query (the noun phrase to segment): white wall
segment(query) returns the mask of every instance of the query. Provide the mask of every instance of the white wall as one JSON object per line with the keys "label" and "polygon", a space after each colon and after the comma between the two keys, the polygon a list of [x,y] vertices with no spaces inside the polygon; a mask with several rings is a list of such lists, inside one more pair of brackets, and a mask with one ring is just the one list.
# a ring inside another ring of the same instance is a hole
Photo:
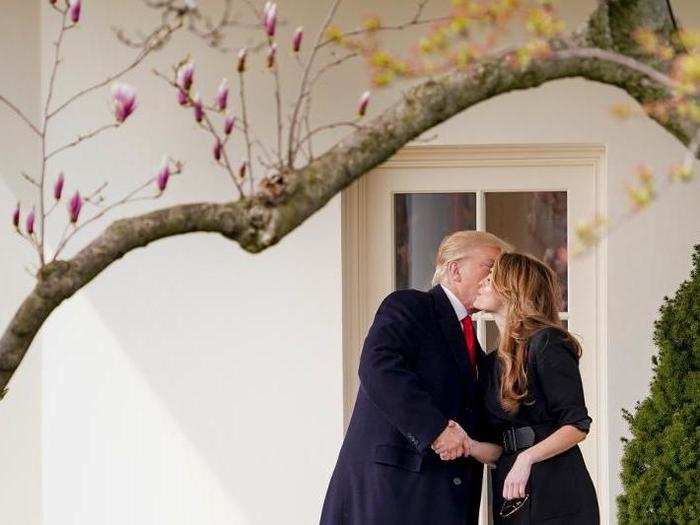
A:
{"label": "white wall", "polygon": [[[0,504],[3,523],[41,525],[41,399],[42,395],[41,374],[40,334],[32,344],[19,371],[8,385],[9,393],[0,403]],[[0,326],[6,327],[22,300],[31,290],[33,283],[24,266],[37,262],[16,237],[10,225],[10,217],[18,199],[25,200],[29,193],[29,185],[19,177],[20,169],[32,173],[36,170],[35,155],[37,151],[32,132],[2,106],[0,110],[0,128],[2,132],[0,153]],[[0,94],[12,100],[30,118],[36,121],[39,110],[38,102],[40,73],[38,68],[39,50],[39,33],[26,28],[35,27],[39,12],[39,2],[25,2],[21,0],[5,0],[0,18],[0,62],[4,71]]]}
{"label": "white wall", "polygon": [[[17,523],[40,523],[36,510],[43,499],[44,524],[131,523],[312,523],[317,520],[324,491],[342,438],[341,258],[339,197],[274,248],[253,257],[219,236],[200,234],[165,240],[127,255],[54,313],[41,331],[42,360],[32,351],[11,385],[12,391],[0,405],[0,416],[13,433],[0,433],[1,484],[23,494],[13,505]],[[197,81],[210,98],[223,74],[236,84],[231,58],[218,56],[185,34],[125,79],[139,88],[140,108],[123,128],[58,157],[48,173],[67,172],[67,195],[77,186],[87,192],[109,179],[108,197],[120,195],[150,175],[165,151],[188,162],[184,176],[174,180],[161,202],[135,204],[119,213],[130,214],[179,202],[228,199],[233,192],[226,178],[211,162],[209,137],[195,130],[190,112],[179,110],[170,91],[148,71],[154,66],[165,71],[190,51],[197,63]],[[650,374],[651,324],[661,300],[687,276],[691,244],[699,241],[698,183],[671,191],[648,212],[611,237],[608,243],[608,401],[611,501],[618,489],[619,437],[627,432],[619,411],[645,395]],[[659,170],[683,156],[682,148],[653,122],[618,123],[608,115],[609,105],[628,96],[613,88],[572,78],[488,101],[436,128],[438,143],[596,142],[608,146],[608,209],[613,215],[625,207],[623,182],[631,177],[633,164],[643,159]],[[125,2],[85,2],[81,27],[66,37],[66,60],[55,92],[58,101],[128,62],[133,54],[107,35],[112,24],[131,29],[149,29],[156,21],[136,0]],[[43,2],[14,1],[11,12],[33,31],[0,33],[3,49],[23,49],[18,73],[27,83],[9,88],[38,112],[38,66],[45,91],[56,18]],[[362,65],[354,64],[332,76],[316,96],[317,124],[348,118],[368,81]],[[17,260],[31,257],[12,231],[0,229],[4,303],[0,306],[4,325],[32,283]],[[106,90],[67,111],[49,137],[55,146],[109,120]],[[273,137],[269,76],[250,70],[251,106],[261,137]],[[281,30],[283,42],[299,23],[311,28],[323,17],[326,1],[280,2],[280,11],[290,22]],[[16,194],[27,194],[15,173],[33,162],[28,133],[0,150],[10,160],[3,178]],[[376,2],[355,0],[339,10],[340,25],[352,28],[361,15],[375,11]],[[565,4],[565,16],[572,25],[585,19],[595,1]],[[688,25],[700,25],[700,12],[687,0],[673,3]],[[405,2],[396,0],[381,5],[389,20],[406,19]],[[375,94],[370,112],[374,114],[396,97],[396,89]],[[285,60],[282,85],[290,85],[299,75],[293,61]],[[68,256],[106,225],[90,229],[68,250]],[[10,203],[16,198],[0,185],[1,202]],[[29,35],[27,47],[18,45],[20,35]],[[431,8],[437,13],[447,2],[442,0]],[[216,0],[206,0],[204,9],[219,5]],[[54,238],[64,224],[52,224]],[[2,507],[12,493],[2,491]],[[406,34],[396,44],[408,43]]]}

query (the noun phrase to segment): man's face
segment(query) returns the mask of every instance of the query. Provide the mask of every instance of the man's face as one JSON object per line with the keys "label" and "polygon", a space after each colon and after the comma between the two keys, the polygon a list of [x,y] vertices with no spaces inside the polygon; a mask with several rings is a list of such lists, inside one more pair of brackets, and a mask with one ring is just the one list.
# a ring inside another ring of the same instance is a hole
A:
{"label": "man's face", "polygon": [[457,261],[451,262],[448,271],[450,278],[450,288],[468,310],[473,309],[473,303],[478,293],[480,283],[490,272],[495,260],[501,253],[499,249],[495,247],[477,247],[469,251],[469,255]]}

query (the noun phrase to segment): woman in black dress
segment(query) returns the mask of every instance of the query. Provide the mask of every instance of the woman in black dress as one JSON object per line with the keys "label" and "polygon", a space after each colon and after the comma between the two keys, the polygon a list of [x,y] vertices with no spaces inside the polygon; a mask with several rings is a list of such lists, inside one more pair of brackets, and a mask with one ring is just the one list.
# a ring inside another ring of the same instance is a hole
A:
{"label": "woman in black dress", "polygon": [[497,259],[490,275],[482,283],[474,307],[492,313],[499,328],[500,340],[498,350],[487,357],[482,376],[489,438],[481,443],[467,437],[465,448],[469,454],[486,463],[495,463],[492,477],[494,524],[547,524],[586,525],[599,523],[598,505],[594,487],[578,445],[586,437],[591,421],[586,408],[578,363],[582,348],[559,321],[560,294],[555,273],[539,260],[522,254],[506,253]]}

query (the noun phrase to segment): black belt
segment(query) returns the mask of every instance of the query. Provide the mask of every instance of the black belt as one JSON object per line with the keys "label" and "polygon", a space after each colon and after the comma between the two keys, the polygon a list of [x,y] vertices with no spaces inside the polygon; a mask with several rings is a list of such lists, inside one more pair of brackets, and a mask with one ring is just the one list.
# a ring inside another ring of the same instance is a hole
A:
{"label": "black belt", "polygon": [[503,432],[502,436],[502,440],[505,453],[511,454],[530,447],[550,434],[555,430],[554,426],[546,424],[545,425],[527,426],[516,428],[512,427]]}

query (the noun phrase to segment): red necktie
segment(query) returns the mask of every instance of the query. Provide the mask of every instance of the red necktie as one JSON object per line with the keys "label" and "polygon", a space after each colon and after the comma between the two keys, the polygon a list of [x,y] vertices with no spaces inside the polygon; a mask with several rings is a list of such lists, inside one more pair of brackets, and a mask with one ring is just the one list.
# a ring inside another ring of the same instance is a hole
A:
{"label": "red necktie", "polygon": [[463,330],[466,345],[468,352],[469,357],[473,371],[476,372],[476,349],[475,336],[473,328],[471,316],[467,315],[461,322]]}

